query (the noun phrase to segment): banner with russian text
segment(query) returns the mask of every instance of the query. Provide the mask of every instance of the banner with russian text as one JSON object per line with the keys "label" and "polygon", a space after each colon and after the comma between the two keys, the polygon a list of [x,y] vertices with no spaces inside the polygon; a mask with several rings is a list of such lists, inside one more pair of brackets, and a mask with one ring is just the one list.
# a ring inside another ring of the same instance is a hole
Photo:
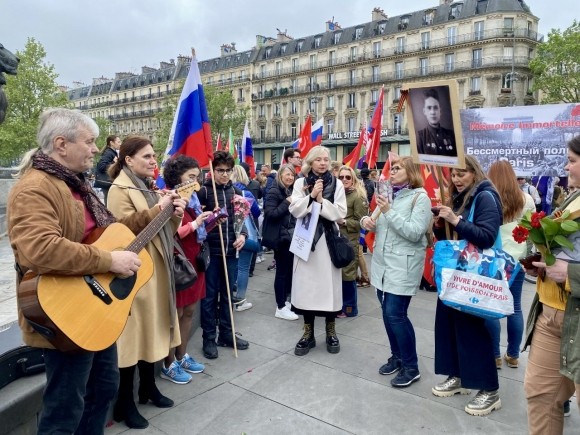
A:
{"label": "banner with russian text", "polygon": [[532,177],[555,176],[565,177],[567,174],[564,169],[567,162],[567,142],[580,133],[580,104],[557,104],[553,105],[542,105],[486,108],[461,110],[460,115],[465,149],[465,153],[477,157],[486,173],[492,163],[500,159],[508,160],[518,176]]}

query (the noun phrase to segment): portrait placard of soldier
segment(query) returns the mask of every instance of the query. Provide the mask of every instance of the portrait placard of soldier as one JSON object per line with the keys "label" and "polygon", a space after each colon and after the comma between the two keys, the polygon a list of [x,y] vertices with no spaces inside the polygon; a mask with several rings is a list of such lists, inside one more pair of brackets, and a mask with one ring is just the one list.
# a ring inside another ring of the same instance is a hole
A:
{"label": "portrait placard of soldier", "polygon": [[419,88],[414,84],[412,88],[408,88],[408,105],[410,114],[408,122],[412,153],[415,163],[464,168],[464,152],[459,113],[457,93],[457,84],[452,81],[439,81],[422,84]]}

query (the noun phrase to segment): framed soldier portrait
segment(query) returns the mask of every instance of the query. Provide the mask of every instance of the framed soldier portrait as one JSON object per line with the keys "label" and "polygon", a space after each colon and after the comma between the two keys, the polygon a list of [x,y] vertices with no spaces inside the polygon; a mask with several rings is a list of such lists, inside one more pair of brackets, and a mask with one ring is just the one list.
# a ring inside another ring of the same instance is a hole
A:
{"label": "framed soldier portrait", "polygon": [[413,160],[417,163],[422,164],[461,168],[465,168],[464,157],[464,151],[458,103],[457,83],[451,80],[409,85],[408,90],[408,106],[410,114],[408,118],[410,143]]}

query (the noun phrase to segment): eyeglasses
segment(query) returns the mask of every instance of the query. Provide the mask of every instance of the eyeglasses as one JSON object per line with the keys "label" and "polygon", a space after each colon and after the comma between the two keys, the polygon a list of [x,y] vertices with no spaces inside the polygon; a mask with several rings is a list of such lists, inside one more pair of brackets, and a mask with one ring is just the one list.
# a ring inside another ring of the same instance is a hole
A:
{"label": "eyeglasses", "polygon": [[233,169],[223,169],[219,168],[221,169],[215,169],[214,171],[220,175],[228,174],[228,175],[232,173],[233,171]]}
{"label": "eyeglasses", "polygon": [[338,178],[341,180],[352,180],[352,176],[350,175],[340,175]]}
{"label": "eyeglasses", "polygon": [[397,166],[393,166],[390,170],[391,172],[395,172],[395,173],[399,171],[400,170],[404,169],[403,167]]}
{"label": "eyeglasses", "polygon": [[299,156],[293,156],[292,158],[296,159],[300,159],[302,158],[298,155]]}

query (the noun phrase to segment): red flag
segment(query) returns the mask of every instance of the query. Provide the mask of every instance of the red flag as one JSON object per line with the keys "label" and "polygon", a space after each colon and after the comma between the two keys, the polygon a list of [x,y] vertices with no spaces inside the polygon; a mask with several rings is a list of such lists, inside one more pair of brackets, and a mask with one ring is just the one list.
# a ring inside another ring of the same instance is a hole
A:
{"label": "red flag", "polygon": [[312,124],[310,115],[309,114],[302,129],[300,136],[300,152],[302,156],[306,156],[313,146],[312,140],[311,133]]}
{"label": "red flag", "polygon": [[[381,182],[387,181],[390,177],[391,165],[393,160],[398,159],[399,156],[395,153],[389,150],[388,154],[388,158],[383,167],[379,180]],[[371,212],[376,208],[376,194],[373,196],[369,205]]]}
{"label": "red flag", "polygon": [[353,169],[357,168],[359,163],[364,155],[365,146],[368,140],[366,124],[362,127],[358,143],[351,153],[346,156],[343,160],[344,165],[348,166]]}
{"label": "red flag", "polygon": [[384,100],[384,85],[381,89],[373,114],[370,125],[368,129],[369,139],[370,144],[366,152],[365,160],[368,164],[368,168],[375,168],[378,159],[381,136]]}

